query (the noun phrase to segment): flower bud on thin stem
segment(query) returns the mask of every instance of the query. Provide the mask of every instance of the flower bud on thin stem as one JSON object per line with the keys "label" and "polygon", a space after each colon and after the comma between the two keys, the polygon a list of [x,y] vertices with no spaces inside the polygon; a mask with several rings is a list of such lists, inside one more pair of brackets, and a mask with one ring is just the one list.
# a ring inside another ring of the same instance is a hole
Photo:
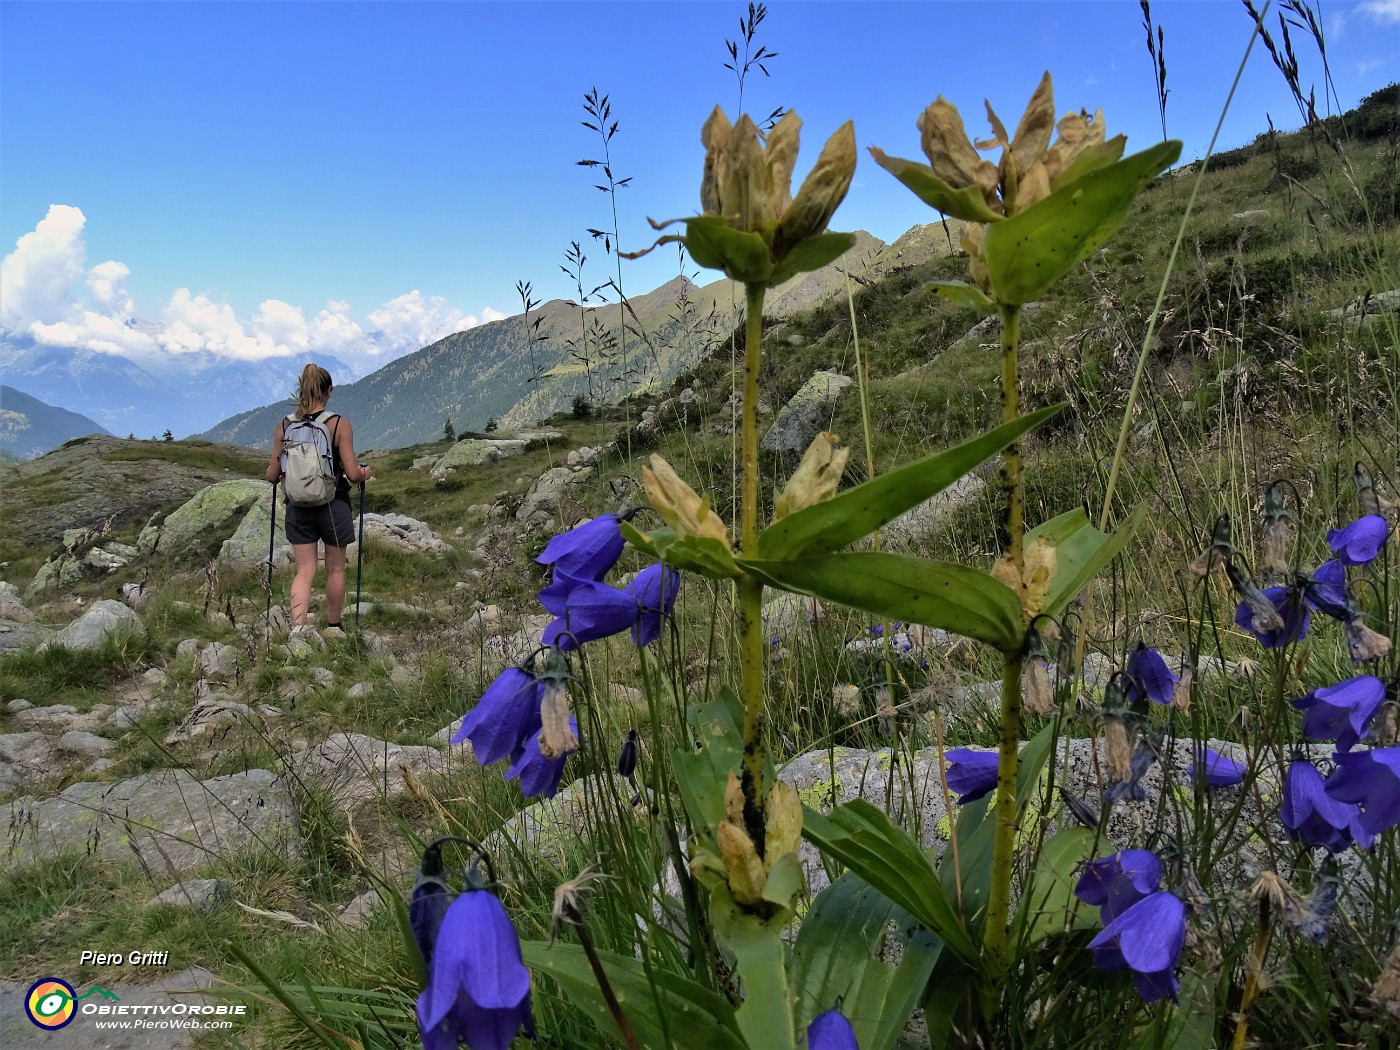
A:
{"label": "flower bud on thin stem", "polygon": [[1255,586],[1232,559],[1226,559],[1225,567],[1226,573],[1236,591],[1251,610],[1253,627],[1256,634],[1266,634],[1282,631],[1285,625],[1284,620],[1267,596]]}
{"label": "flower bud on thin stem", "polygon": [[1347,623],[1346,632],[1351,659],[1355,665],[1384,658],[1390,653],[1392,646],[1391,640],[1386,636],[1372,630],[1364,624],[1360,616],[1356,616]]}

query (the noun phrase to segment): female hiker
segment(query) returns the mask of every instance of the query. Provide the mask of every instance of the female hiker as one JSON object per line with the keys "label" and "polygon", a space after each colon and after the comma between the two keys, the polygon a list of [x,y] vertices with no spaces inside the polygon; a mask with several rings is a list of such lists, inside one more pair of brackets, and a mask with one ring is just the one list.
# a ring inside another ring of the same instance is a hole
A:
{"label": "female hiker", "polygon": [[356,538],[350,499],[350,483],[362,483],[372,475],[371,468],[358,463],[353,444],[353,430],[349,420],[325,410],[333,388],[331,374],[316,364],[307,364],[300,375],[295,413],[279,421],[274,431],[272,452],[266,474],[269,483],[285,482],[286,513],[284,530],[293,550],[296,571],[291,590],[291,621],[294,629],[306,625],[315,573],[318,540],[325,544],[327,619],[326,635],[339,637],[345,590],[346,547]]}

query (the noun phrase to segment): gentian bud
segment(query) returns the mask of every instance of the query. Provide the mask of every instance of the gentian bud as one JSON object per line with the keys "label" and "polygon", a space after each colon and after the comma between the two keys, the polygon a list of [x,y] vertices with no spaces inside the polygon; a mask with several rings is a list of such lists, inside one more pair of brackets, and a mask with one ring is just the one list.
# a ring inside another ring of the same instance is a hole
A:
{"label": "gentian bud", "polygon": [[796,470],[780,494],[775,498],[774,521],[805,508],[830,499],[835,495],[842,477],[850,450],[841,446],[839,437],[822,432],[810,444]]}

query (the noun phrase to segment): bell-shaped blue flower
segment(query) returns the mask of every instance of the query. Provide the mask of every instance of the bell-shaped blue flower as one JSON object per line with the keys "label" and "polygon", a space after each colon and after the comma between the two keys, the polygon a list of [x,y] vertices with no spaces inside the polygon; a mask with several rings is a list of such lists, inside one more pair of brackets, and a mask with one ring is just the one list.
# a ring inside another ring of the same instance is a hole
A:
{"label": "bell-shaped blue flower", "polygon": [[[1333,797],[1326,791],[1323,778],[1312,762],[1302,759],[1294,759],[1286,773],[1279,816],[1290,838],[1312,846],[1322,847],[1334,853],[1343,851],[1355,840],[1354,831],[1358,831],[1359,807]],[[1363,833],[1363,848],[1369,846],[1369,837]]]}
{"label": "bell-shaped blue flower", "polygon": [[1100,908],[1103,921],[1108,924],[1130,907],[1159,890],[1162,876],[1162,869],[1158,857],[1149,850],[1124,850],[1109,856],[1088,862],[1074,890],[1076,896],[1085,903]]}
{"label": "bell-shaped blue flower", "polygon": [[1310,613],[1305,603],[1298,600],[1292,588],[1271,587],[1263,590],[1262,595],[1282,619],[1282,627],[1272,630],[1261,631],[1256,628],[1254,613],[1248,601],[1243,601],[1238,605],[1235,618],[1238,626],[1253,633],[1261,646],[1268,649],[1283,648],[1306,637],[1310,620]]}
{"label": "bell-shaped blue flower", "polygon": [[541,604],[557,618],[547,626],[540,641],[545,646],[557,645],[564,650],[572,650],[581,644],[617,634],[631,627],[638,617],[638,604],[632,597],[618,589],[600,582],[576,579],[556,570],[554,582],[539,593]]}
{"label": "bell-shaped blue flower", "polygon": [[657,562],[638,573],[624,589],[625,593],[635,601],[639,613],[631,628],[634,643],[640,648],[659,638],[664,618],[670,615],[680,584],[680,573]]}
{"label": "bell-shaped blue flower", "polygon": [[543,551],[535,560],[540,564],[553,565],[556,574],[564,574],[578,580],[599,581],[617,562],[625,546],[616,514],[606,514],[597,517],[551,539]]}
{"label": "bell-shaped blue flower", "polygon": [[860,1050],[853,1027],[848,1019],[837,1010],[828,1010],[814,1019],[809,1026],[807,1033],[807,1050]]}
{"label": "bell-shaped blue flower", "polygon": [[1389,527],[1384,517],[1378,514],[1368,514],[1341,529],[1329,530],[1327,537],[1328,545],[1344,565],[1353,566],[1366,565],[1375,559],[1388,536]]}
{"label": "bell-shaped blue flower", "polygon": [[1204,745],[1200,745],[1196,750],[1188,775],[1192,779],[1201,778],[1207,787],[1214,788],[1234,787],[1242,783],[1247,769],[1246,765],[1226,756]]}
{"label": "bell-shaped blue flower", "polygon": [[1385,685],[1380,679],[1369,675],[1360,675],[1331,686],[1318,688],[1305,696],[1292,702],[1292,706],[1304,711],[1303,734],[1311,740],[1323,741],[1336,740],[1338,753],[1350,751],[1367,732],[1369,724],[1385,698]]}
{"label": "bell-shaped blue flower", "polygon": [[480,765],[489,765],[517,752],[526,738],[538,730],[540,723],[539,710],[543,687],[534,676],[517,667],[511,667],[502,672],[486,690],[477,704],[465,717],[452,742],[471,741],[474,755]]}
{"label": "bell-shaped blue flower", "polygon": [[472,1050],[507,1050],[522,1026],[531,1038],[535,1037],[530,995],[530,976],[522,961],[519,939],[502,904],[489,890],[469,888],[455,899],[444,917],[433,952],[428,985],[418,999],[417,1017],[424,1050],[456,1050],[463,1042]]}
{"label": "bell-shaped blue flower", "polygon": [[1139,642],[1128,657],[1125,668],[1128,686],[1125,692],[1130,700],[1145,698],[1162,705],[1171,704],[1179,676],[1170,670],[1165,660],[1158,651]]}
{"label": "bell-shaped blue flower", "polygon": [[1313,573],[1311,579],[1306,585],[1306,599],[1311,607],[1328,616],[1343,622],[1349,621],[1353,617],[1346,583],[1345,568],[1340,561],[1333,559],[1323,563]]}
{"label": "bell-shaped blue flower", "polygon": [[1326,796],[1338,803],[1359,807],[1360,813],[1355,826],[1359,829],[1358,844],[1367,849],[1375,837],[1400,823],[1400,745],[1336,755],[1337,769],[1325,784]]}
{"label": "bell-shaped blue flower", "polygon": [[[541,753],[539,737],[538,732],[527,740],[507,771],[505,779],[517,779],[525,797],[545,796],[552,799],[557,792],[562,778],[563,769],[569,753],[562,754],[556,759],[548,759]],[[576,719],[571,715],[568,720],[570,728],[576,737],[578,730]]]}
{"label": "bell-shaped blue flower", "polygon": [[960,796],[958,804],[963,805],[985,796],[996,788],[998,779],[998,767],[999,757],[997,752],[980,752],[965,748],[945,752],[948,761],[947,778],[947,788]]}
{"label": "bell-shaped blue flower", "polygon": [[1175,975],[1175,968],[1184,943],[1186,911],[1184,903],[1170,892],[1162,891],[1148,895],[1119,914],[1090,942],[1095,966],[1106,971],[1128,969],[1144,1002],[1152,1002],[1169,995],[1178,1001],[1179,984]]}

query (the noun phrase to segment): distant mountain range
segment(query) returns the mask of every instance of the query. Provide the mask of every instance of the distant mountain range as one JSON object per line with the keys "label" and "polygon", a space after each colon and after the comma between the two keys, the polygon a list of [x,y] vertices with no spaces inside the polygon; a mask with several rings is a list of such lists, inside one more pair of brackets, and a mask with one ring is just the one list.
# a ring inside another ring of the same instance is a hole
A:
{"label": "distant mountain range", "polygon": [[[206,352],[170,356],[156,371],[123,356],[86,350],[42,345],[24,337],[0,337],[0,372],[11,387],[39,401],[90,417],[112,434],[154,437],[169,429],[177,437],[186,437],[233,411],[290,395],[300,368],[311,356],[255,362],[233,360]],[[317,362],[342,373],[347,367],[332,358],[316,357]]]}
{"label": "distant mountain range", "polygon": [[85,416],[49,405],[7,385],[0,385],[0,450],[20,460],[34,458],[61,445],[74,437],[109,433],[104,428]]}
{"label": "distant mountain range", "polygon": [[[481,430],[493,418],[503,428],[522,426],[569,407],[579,395],[594,404],[616,402],[629,392],[665,387],[675,375],[695,364],[731,331],[742,312],[743,288],[726,279],[700,287],[680,275],[655,291],[629,299],[625,308],[615,303],[581,308],[571,301],[553,300],[531,311],[456,333],[352,383],[337,385],[331,407],[354,420],[359,449],[401,447],[440,438],[447,420],[458,430]],[[860,286],[845,275],[868,279],[956,251],[959,223],[919,225],[890,245],[862,231],[855,246],[833,265],[796,277],[768,293],[764,316],[780,319]],[[234,415],[196,436],[209,440],[267,448],[277,419],[288,411],[285,401]]]}
{"label": "distant mountain range", "polygon": [[[729,334],[742,312],[743,289],[726,279],[700,287],[681,275],[656,290],[630,299],[624,307],[598,298],[583,306],[562,299],[449,336],[359,379],[343,361],[319,355],[242,362],[206,352],[171,355],[156,364],[107,353],[42,345],[24,337],[0,336],[0,373],[17,393],[86,417],[88,425],[119,436],[156,437],[168,429],[178,438],[190,436],[266,448],[276,419],[286,412],[299,369],[310,359],[329,369],[337,380],[333,407],[355,420],[357,444],[365,448],[399,447],[440,437],[446,420],[459,430],[481,430],[493,418],[504,428],[523,425],[567,408],[580,396],[595,404],[616,402],[628,393],[665,386],[678,373],[692,366]],[[919,225],[888,246],[865,232],[857,233],[857,244],[837,262],[769,291],[764,315],[779,319],[847,291],[847,272],[864,279],[956,251],[958,223]],[[31,431],[27,446],[44,452]]]}

